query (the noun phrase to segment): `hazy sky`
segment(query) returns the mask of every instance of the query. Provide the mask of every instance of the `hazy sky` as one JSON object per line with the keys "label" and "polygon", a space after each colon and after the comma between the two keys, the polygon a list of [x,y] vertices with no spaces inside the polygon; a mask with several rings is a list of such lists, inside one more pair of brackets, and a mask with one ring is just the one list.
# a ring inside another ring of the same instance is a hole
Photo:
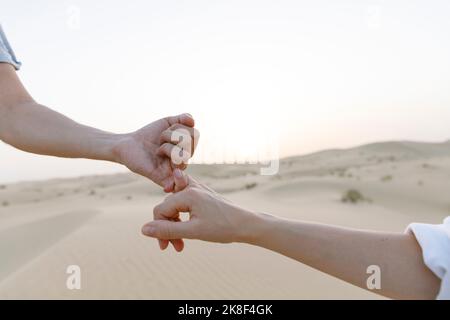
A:
{"label": "hazy sky", "polygon": [[[197,161],[254,159],[259,154],[265,154],[268,145],[279,142],[281,156],[310,152],[326,148],[345,147],[374,141],[399,139],[437,141],[450,139],[450,1],[379,1],[312,1],[256,0],[122,1],[0,0],[0,20],[23,66],[20,76],[35,99],[83,123],[115,132],[128,132],[160,117],[187,111],[195,116],[202,135]],[[0,182],[117,171],[120,166],[85,160],[69,160],[29,155],[0,144]]]}

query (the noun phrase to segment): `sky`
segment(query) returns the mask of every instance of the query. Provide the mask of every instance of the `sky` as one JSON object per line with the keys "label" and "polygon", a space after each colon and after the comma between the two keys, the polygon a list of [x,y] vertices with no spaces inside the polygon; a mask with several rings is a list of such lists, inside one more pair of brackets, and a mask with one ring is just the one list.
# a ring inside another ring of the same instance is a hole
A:
{"label": "sky", "polygon": [[[329,1],[245,0],[134,1],[40,0],[0,0],[0,21],[23,67],[18,74],[36,100],[82,123],[113,132],[131,132],[159,118],[184,112],[193,113],[202,136],[195,161],[200,163],[254,161],[272,157],[274,148],[281,157],[307,153],[330,148],[343,148],[376,141],[395,140],[443,141],[450,138],[450,1],[380,0]],[[18,151],[0,142],[0,182],[7,182],[117,172],[124,168],[110,163],[37,156]]]}

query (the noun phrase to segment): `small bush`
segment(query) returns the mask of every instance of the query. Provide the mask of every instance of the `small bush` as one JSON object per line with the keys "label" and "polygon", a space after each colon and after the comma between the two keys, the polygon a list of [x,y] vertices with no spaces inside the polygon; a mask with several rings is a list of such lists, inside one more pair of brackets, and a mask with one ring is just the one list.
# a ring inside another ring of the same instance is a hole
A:
{"label": "small bush", "polygon": [[255,183],[250,183],[245,185],[245,189],[248,190],[250,190],[256,187],[257,185],[257,183],[253,182]]}
{"label": "small bush", "polygon": [[339,169],[337,170],[336,170],[338,174],[338,176],[342,178],[346,177],[346,169]]}
{"label": "small bush", "polygon": [[8,201],[3,201],[2,204],[3,207],[6,207],[10,205]]}
{"label": "small bush", "polygon": [[382,177],[381,180],[383,182],[387,182],[392,180],[393,178],[393,176],[391,175],[386,175]]}
{"label": "small bush", "polygon": [[349,189],[351,190],[346,191],[343,196],[342,195],[341,201],[345,203],[356,203],[361,202],[366,200],[364,196],[358,191],[354,189]]}

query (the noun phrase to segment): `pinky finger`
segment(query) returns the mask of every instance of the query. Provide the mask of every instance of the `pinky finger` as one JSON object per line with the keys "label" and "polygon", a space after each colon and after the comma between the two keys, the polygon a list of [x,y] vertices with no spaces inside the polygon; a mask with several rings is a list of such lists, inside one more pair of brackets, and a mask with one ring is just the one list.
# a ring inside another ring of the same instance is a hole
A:
{"label": "pinky finger", "polygon": [[173,240],[170,240],[170,241],[172,244],[174,248],[177,252],[181,252],[184,248],[184,241],[181,239],[177,239]]}
{"label": "pinky finger", "polygon": [[166,250],[169,244],[169,241],[167,240],[162,240],[158,239],[159,245],[161,250]]}

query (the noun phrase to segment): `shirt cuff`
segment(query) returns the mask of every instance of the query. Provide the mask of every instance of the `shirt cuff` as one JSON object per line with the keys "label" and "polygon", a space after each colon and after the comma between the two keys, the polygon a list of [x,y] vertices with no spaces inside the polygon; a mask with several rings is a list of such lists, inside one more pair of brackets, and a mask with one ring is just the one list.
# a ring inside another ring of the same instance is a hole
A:
{"label": "shirt cuff", "polygon": [[6,63],[10,64],[17,70],[19,70],[22,64],[13,57],[6,51],[0,45],[0,63]]}
{"label": "shirt cuff", "polygon": [[438,225],[415,223],[408,226],[407,231],[413,233],[422,249],[422,252],[425,265],[441,280],[441,289],[437,299],[450,299],[450,217],[445,219],[443,224]]}

